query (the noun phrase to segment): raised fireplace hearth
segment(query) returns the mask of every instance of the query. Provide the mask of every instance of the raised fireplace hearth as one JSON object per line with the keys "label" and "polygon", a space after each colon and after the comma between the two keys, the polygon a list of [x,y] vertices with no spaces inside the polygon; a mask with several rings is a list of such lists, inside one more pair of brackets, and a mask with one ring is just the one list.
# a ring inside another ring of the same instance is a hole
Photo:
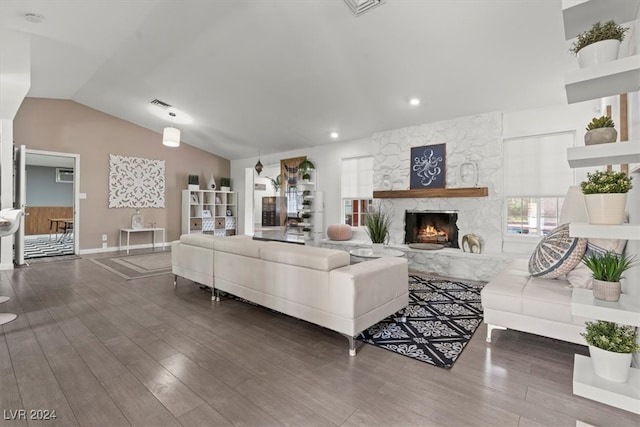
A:
{"label": "raised fireplace hearth", "polygon": [[458,241],[458,228],[456,224],[458,217],[457,211],[427,211],[407,210],[405,213],[405,244],[418,243],[425,243],[440,244],[446,247],[459,248]]}

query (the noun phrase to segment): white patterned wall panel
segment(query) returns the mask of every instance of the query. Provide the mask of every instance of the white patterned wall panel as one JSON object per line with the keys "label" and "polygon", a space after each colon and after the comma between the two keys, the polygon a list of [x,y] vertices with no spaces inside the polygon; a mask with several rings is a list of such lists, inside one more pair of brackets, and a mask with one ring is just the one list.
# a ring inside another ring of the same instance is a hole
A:
{"label": "white patterned wall panel", "polygon": [[109,208],[165,208],[165,161],[114,155],[110,155],[109,162]]}

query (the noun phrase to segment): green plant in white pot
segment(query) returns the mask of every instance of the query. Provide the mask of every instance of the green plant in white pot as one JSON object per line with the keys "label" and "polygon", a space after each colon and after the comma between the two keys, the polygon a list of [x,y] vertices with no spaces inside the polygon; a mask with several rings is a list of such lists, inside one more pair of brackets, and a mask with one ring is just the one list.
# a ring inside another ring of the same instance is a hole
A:
{"label": "green plant in white pot", "polygon": [[375,209],[366,214],[365,221],[366,231],[371,240],[373,245],[372,247],[374,253],[378,253],[382,251],[384,245],[388,239],[391,222],[391,217],[380,209]]}
{"label": "green plant in white pot", "polygon": [[606,116],[602,116],[598,118],[594,117],[591,122],[587,125],[586,129],[587,131],[584,137],[585,143],[586,146],[606,143],[614,143],[617,139],[617,131],[615,128],[615,124],[612,119]]}
{"label": "green plant in white pot", "polygon": [[582,263],[586,265],[591,271],[593,278],[593,294],[596,299],[608,301],[618,301],[621,293],[621,280],[624,272],[638,264],[635,256],[619,255],[612,251],[604,253],[590,252],[582,258]]}
{"label": "green plant in white pot", "polygon": [[577,55],[580,68],[583,68],[602,63],[613,61],[618,59],[619,49],[622,41],[629,28],[617,24],[611,20],[604,23],[598,22],[594,23],[590,29],[578,35],[570,50]]}
{"label": "green plant in white pot", "polygon": [[587,179],[581,183],[581,187],[585,200],[585,204],[589,218],[590,224],[597,224],[618,225],[624,223],[627,194],[632,187],[631,182],[632,178],[628,176],[624,172],[606,171],[599,171],[592,173],[587,173]]}
{"label": "green plant in white pot", "polygon": [[640,347],[637,343],[637,332],[633,326],[619,325],[615,323],[600,320],[593,322],[589,321],[585,323],[586,325],[585,332],[581,334],[585,339],[589,347],[591,359],[595,374],[610,381],[619,382],[623,383],[627,381],[633,353],[640,351]]}

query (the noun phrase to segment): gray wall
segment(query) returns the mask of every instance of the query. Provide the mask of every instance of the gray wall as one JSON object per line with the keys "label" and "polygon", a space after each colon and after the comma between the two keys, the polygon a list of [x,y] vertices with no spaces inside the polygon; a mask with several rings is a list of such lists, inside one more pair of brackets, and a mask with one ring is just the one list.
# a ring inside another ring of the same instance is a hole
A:
{"label": "gray wall", "polygon": [[27,206],[73,206],[73,183],[57,183],[55,173],[56,167],[34,166],[26,166],[26,202]]}

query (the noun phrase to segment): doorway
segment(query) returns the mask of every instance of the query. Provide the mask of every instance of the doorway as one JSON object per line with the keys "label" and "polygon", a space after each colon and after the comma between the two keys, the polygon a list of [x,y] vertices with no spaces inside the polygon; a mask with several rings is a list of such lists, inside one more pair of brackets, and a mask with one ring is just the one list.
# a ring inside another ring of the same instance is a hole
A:
{"label": "doorway", "polygon": [[17,150],[16,193],[17,205],[21,207],[25,213],[17,238],[15,259],[18,266],[38,259],[75,255],[79,254],[79,155],[73,154],[27,149],[23,145]]}

